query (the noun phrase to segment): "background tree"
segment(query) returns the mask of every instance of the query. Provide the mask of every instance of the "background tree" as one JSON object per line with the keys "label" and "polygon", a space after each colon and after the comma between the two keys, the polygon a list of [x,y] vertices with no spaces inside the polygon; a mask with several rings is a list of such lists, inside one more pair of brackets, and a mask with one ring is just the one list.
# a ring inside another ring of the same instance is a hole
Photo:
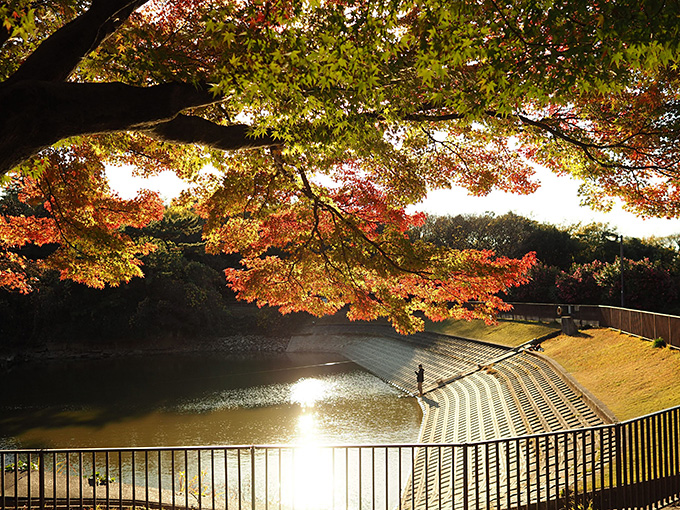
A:
{"label": "background tree", "polygon": [[604,290],[599,284],[597,278],[598,272],[602,270],[603,262],[597,260],[587,264],[574,265],[568,272],[562,271],[556,276],[557,295],[559,302],[569,303],[590,304],[604,304]]}
{"label": "background tree", "polygon": [[[203,221],[195,213],[171,207],[165,210],[163,218],[141,229],[128,229],[127,234],[134,239],[140,238],[159,246],[156,250],[142,257],[145,278],[137,278],[116,287],[97,289],[59,277],[56,271],[43,271],[35,281],[35,292],[24,294],[13,292],[0,292],[0,337],[3,345],[42,345],[49,342],[115,343],[123,341],[168,343],[189,340],[207,340],[239,334],[269,334],[284,335],[291,332],[308,318],[299,314],[283,317],[274,310],[236,302],[235,294],[225,285],[223,272],[226,267],[238,267],[238,259],[230,256],[207,254],[202,236]],[[0,200],[0,210],[10,207],[14,201],[7,196]]]}
{"label": "background tree", "polygon": [[[202,232],[205,221],[196,214],[181,208],[169,207],[164,210],[163,218],[139,229],[127,229],[125,233],[132,238],[157,245],[157,250],[141,257],[145,278],[100,290],[60,278],[56,271],[37,272],[32,282],[37,292],[26,294],[0,292],[0,336],[4,343],[14,341],[42,344],[48,341],[115,342],[125,339],[137,342],[178,342],[228,336],[239,333],[254,334],[288,334],[310,319],[304,314],[282,316],[274,309],[237,302],[234,294],[224,283],[224,269],[239,267],[239,256],[206,253]],[[609,261],[569,262],[559,267],[539,261],[529,272],[530,282],[507,291],[505,298],[511,302],[619,304],[620,266],[617,257]],[[654,311],[677,314],[680,309],[677,293],[680,272],[677,267],[678,254],[668,262],[661,257],[670,250],[655,239],[626,238],[626,245],[640,246],[640,253],[654,253],[654,263],[642,257],[638,260],[626,259],[626,301],[629,306]],[[556,232],[563,252],[559,258],[569,261],[582,258],[585,254],[580,240],[570,235],[583,227],[558,227],[514,217],[513,221],[532,227],[520,249],[541,252],[545,243],[542,232]],[[413,230],[411,236],[431,236],[433,225],[457,231],[458,223],[484,225],[502,217],[482,216],[431,217],[420,229]],[[1,214],[47,215],[41,206],[31,207],[18,200],[16,193],[8,193],[0,201]],[[43,259],[58,247],[47,245],[43,247],[27,246],[19,252],[34,261]],[[484,249],[490,245],[477,244],[477,248]],[[618,249],[619,244],[608,242]]]}
{"label": "background tree", "polygon": [[508,294],[508,301],[514,302],[535,303],[557,303],[561,302],[560,296],[558,292],[557,282],[563,272],[557,267],[539,263],[531,269],[530,276],[530,281],[523,285],[510,290]]}
{"label": "background tree", "polygon": [[[677,297],[678,274],[671,272],[661,264],[647,259],[636,261],[624,259],[624,278],[626,306],[635,309],[675,313],[678,309]],[[586,264],[574,265],[570,271],[559,274],[556,280],[558,297],[562,303],[576,303],[607,304],[615,306],[620,305],[621,277],[620,260],[610,262],[597,261]]]}
{"label": "background tree", "polygon": [[[241,298],[317,314],[332,313],[349,302],[351,318],[387,316],[403,331],[421,326],[414,313],[423,312],[431,318],[485,316],[503,306],[495,295],[525,280],[532,258],[495,260],[489,252],[447,250],[408,240],[407,230],[423,220],[402,210],[423,198],[428,189],[462,184],[480,195],[496,188],[517,192],[532,192],[532,161],[586,180],[584,191],[594,204],[607,204],[601,196],[620,196],[641,213],[677,216],[677,83],[677,6],[628,0],[537,5],[533,0],[501,5],[494,2],[434,2],[429,0],[314,2],[276,0],[237,2],[134,0],[56,0],[34,4],[27,0],[13,0],[2,5],[0,73],[0,173],[22,184],[26,203],[41,200],[50,216],[32,225],[12,218],[2,224],[7,274],[15,275],[28,260],[8,255],[29,244],[60,246],[44,263],[69,278],[100,287],[139,276],[139,260],[153,248],[120,234],[124,224],[140,226],[160,217],[159,204],[149,194],[127,203],[112,197],[100,177],[104,163],[135,164],[144,175],[168,168],[187,179],[201,180],[202,187],[187,202],[207,220],[204,233],[211,252],[242,253],[243,269],[231,269],[226,277]],[[471,311],[462,305],[472,299],[482,300],[481,308]],[[217,170],[204,178],[199,171],[208,163]],[[269,146],[235,156],[230,150]],[[19,275],[4,280],[26,289]]]}
{"label": "background tree", "polygon": [[520,257],[527,252],[535,252],[538,260],[548,265],[566,268],[570,266],[579,250],[579,241],[567,230],[526,218],[511,212],[500,216],[488,213],[483,215],[429,216],[423,226],[414,229],[414,236],[419,237],[435,244],[457,249],[477,249],[492,250],[497,254],[509,257]]}
{"label": "background tree", "polygon": [[[430,216],[422,227],[415,229],[413,235],[434,243],[456,248],[495,249],[500,254],[511,256],[531,251],[536,253],[538,263],[530,271],[530,282],[508,291],[507,296],[509,301],[529,302],[603,304],[620,305],[620,283],[619,242],[606,239],[612,227],[601,223],[582,224],[560,227],[541,223],[512,214],[500,215],[486,214],[482,215]],[[680,275],[678,250],[655,238],[645,239],[624,237],[626,300],[629,306],[647,310],[676,313],[680,308],[674,288]]]}

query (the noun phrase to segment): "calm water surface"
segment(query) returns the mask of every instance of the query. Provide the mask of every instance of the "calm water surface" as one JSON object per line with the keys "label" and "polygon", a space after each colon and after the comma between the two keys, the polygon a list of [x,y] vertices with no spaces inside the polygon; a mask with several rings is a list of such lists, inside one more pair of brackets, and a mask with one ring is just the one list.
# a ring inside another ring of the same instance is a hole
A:
{"label": "calm water surface", "polygon": [[25,364],[0,375],[0,448],[49,448],[294,443],[301,444],[400,443],[417,441],[421,417],[417,403],[356,365],[337,356],[284,353],[241,357],[212,353],[184,355],[159,355],[125,359],[80,360]]}

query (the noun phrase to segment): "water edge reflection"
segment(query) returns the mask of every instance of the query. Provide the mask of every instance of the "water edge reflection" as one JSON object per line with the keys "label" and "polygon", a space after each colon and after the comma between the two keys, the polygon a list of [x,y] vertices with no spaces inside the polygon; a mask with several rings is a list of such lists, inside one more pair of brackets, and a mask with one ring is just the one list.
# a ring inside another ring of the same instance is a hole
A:
{"label": "water edge reflection", "polygon": [[0,375],[0,382],[5,390],[0,398],[0,447],[103,447],[232,444],[312,443],[338,444],[411,442],[417,439],[421,415],[416,402],[353,364],[334,356],[323,355],[285,354],[239,357],[210,353],[99,360],[67,360],[62,362],[25,365],[19,370]]}

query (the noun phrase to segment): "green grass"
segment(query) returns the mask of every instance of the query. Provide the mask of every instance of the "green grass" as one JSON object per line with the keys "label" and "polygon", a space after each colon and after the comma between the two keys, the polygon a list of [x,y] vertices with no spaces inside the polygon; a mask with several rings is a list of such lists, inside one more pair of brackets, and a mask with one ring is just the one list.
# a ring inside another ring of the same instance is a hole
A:
{"label": "green grass", "polygon": [[562,335],[543,343],[545,354],[559,363],[580,383],[599,399],[621,420],[630,419],[678,405],[680,404],[680,351],[668,348],[654,348],[652,342],[608,329],[584,330],[579,336],[573,337]]}
{"label": "green grass", "polygon": [[439,333],[484,341],[514,347],[522,344],[535,338],[539,338],[550,333],[560,330],[560,326],[556,323],[546,323],[511,321],[499,321],[497,325],[487,325],[481,320],[468,321],[462,320],[449,320],[437,323],[427,322],[425,327],[426,331]]}

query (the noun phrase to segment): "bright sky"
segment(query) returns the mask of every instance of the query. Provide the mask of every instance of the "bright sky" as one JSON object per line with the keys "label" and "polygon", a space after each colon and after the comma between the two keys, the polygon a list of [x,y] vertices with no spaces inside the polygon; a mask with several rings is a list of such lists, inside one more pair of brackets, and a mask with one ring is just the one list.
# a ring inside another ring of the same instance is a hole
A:
{"label": "bright sky", "polygon": [[625,236],[644,238],[652,236],[661,237],[674,234],[680,234],[680,219],[670,220],[656,218],[642,219],[616,205],[610,213],[597,212],[587,207],[581,206],[578,194],[579,182],[568,177],[560,177],[545,169],[537,168],[536,175],[542,186],[532,195],[517,195],[496,191],[485,197],[470,196],[463,188],[431,192],[418,209],[434,214],[483,214],[488,211],[500,214],[510,212],[542,222],[559,226],[580,223],[585,224],[595,222],[608,223],[612,230]]}
{"label": "bright sky", "polygon": [[[619,207],[609,213],[596,212],[586,207],[580,206],[580,200],[577,194],[578,182],[566,177],[560,177],[540,167],[537,171],[537,178],[542,183],[538,191],[528,196],[515,195],[496,191],[485,197],[472,197],[462,188],[431,192],[428,197],[416,208],[430,214],[446,215],[494,213],[498,215],[510,212],[542,222],[559,226],[595,222],[608,223],[611,229],[626,236],[643,238],[653,236],[661,237],[680,233],[680,220],[650,219],[641,219]],[[111,185],[123,198],[132,198],[138,189],[144,188],[158,191],[167,202],[181,192],[187,185],[169,171],[149,179],[133,177],[129,169],[115,168],[108,172]]]}
{"label": "bright sky", "polygon": [[161,196],[166,203],[178,196],[183,190],[188,188],[187,183],[178,178],[173,172],[167,171],[155,176],[144,178],[132,175],[132,167],[107,167],[106,172],[111,188],[118,193],[121,198],[126,199],[132,199],[140,189],[146,189],[159,192]]}

